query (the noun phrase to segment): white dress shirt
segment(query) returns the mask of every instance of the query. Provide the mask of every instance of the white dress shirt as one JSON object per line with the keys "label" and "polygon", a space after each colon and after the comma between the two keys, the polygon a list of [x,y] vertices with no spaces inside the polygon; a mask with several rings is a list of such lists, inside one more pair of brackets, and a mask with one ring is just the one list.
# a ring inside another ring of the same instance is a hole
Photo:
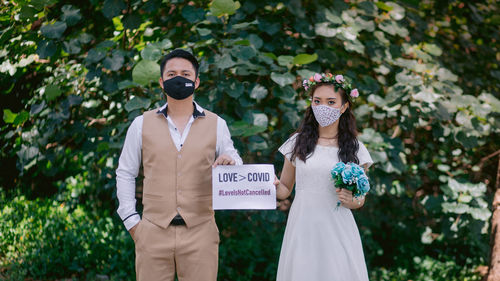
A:
{"label": "white dress shirt", "polygon": [[[119,201],[119,206],[117,212],[121,218],[127,230],[133,227],[140,221],[140,217],[136,210],[136,184],[135,180],[138,175],[142,159],[142,137],[143,115],[136,117],[128,129],[116,172],[117,190],[117,197]],[[241,165],[242,161],[236,149],[234,148],[230,133],[226,123],[222,118],[218,117],[217,124],[216,157],[225,153],[235,161],[236,165]],[[194,101],[195,109],[184,130],[181,134],[170,117],[165,114],[171,137],[178,151],[180,151],[189,133],[191,126],[196,118],[204,118],[203,109]],[[159,111],[166,112],[167,103],[159,110],[158,114],[164,114]]]}

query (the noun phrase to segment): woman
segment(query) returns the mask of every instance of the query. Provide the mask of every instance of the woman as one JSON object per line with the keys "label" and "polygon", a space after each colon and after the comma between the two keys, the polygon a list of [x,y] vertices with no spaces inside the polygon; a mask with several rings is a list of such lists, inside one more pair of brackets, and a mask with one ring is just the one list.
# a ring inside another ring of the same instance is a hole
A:
{"label": "woman", "polygon": [[[336,189],[330,173],[335,164],[341,161],[345,163],[354,162],[367,169],[373,162],[365,146],[357,140],[356,122],[351,110],[352,104],[351,99],[359,95],[357,89],[351,90],[351,85],[340,75],[334,76],[330,74],[316,74],[308,80],[304,80],[303,85],[306,91],[310,90],[311,106],[307,108],[304,119],[296,132],[278,150],[286,157],[280,180],[276,182],[278,199],[285,199],[290,195],[296,180],[296,194],[291,207],[283,241],[278,268],[277,281],[334,280],[368,280],[368,276],[360,236],[351,210],[363,207],[364,199],[353,197],[352,192],[345,189]],[[337,207],[339,200],[342,204]]]}

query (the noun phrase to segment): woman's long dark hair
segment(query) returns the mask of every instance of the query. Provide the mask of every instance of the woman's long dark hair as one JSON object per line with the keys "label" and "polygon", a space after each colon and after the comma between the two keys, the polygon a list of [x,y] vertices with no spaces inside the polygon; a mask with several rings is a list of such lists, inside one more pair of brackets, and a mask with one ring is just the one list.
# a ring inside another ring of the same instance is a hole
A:
{"label": "woman's long dark hair", "polygon": [[[341,96],[343,105],[348,103],[348,107],[340,117],[338,131],[338,147],[339,145],[338,157],[343,163],[352,162],[359,164],[359,160],[357,156],[359,145],[357,138],[356,120],[351,110],[352,102],[344,89],[339,88],[334,90],[339,92]],[[305,162],[308,157],[312,154],[317,144],[319,135],[318,123],[315,118],[311,106],[309,106],[306,110],[304,118],[296,132],[298,134],[296,138],[295,146],[292,152],[291,159],[295,159],[296,157]],[[310,96],[312,98],[316,89],[321,86],[330,85],[326,83],[322,83],[314,86],[311,90]]]}

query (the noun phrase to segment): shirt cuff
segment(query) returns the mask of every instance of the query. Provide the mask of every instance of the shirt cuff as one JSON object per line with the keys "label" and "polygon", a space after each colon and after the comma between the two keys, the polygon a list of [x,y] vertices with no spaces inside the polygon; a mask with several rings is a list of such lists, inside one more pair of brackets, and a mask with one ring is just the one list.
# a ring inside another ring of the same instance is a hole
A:
{"label": "shirt cuff", "polygon": [[137,213],[135,214],[134,214],[128,218],[123,222],[128,232],[131,228],[138,224],[141,219],[140,215]]}

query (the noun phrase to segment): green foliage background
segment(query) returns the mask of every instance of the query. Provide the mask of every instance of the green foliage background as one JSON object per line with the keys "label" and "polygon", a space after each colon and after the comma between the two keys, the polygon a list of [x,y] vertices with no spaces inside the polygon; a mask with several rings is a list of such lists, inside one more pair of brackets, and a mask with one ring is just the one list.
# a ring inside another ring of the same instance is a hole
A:
{"label": "green foliage background", "polygon": [[[159,106],[164,102],[158,83],[160,57],[178,46],[191,50],[200,60],[201,87],[197,90],[196,99],[202,106],[218,113],[228,122],[235,144],[246,163],[274,163],[278,172],[283,160],[276,150],[296,128],[308,101],[300,89],[301,81],[315,72],[327,71],[347,75],[362,94],[355,106],[360,135],[376,162],[369,174],[374,187],[364,209],[355,212],[371,277],[376,280],[480,280],[474,268],[488,263],[490,210],[497,165],[496,158],[486,157],[498,150],[500,125],[498,27],[500,20],[497,1],[339,1],[247,1],[217,0],[211,1],[110,0],[100,1],[16,0],[1,2],[0,14],[1,152],[0,187],[0,274],[11,279],[55,279],[59,278],[92,279],[106,274],[114,280],[134,279],[134,246],[116,214],[115,175],[119,153],[129,124],[145,110]],[[219,280],[274,280],[287,213],[277,210],[261,212],[220,212],[216,214],[221,234]]]}

